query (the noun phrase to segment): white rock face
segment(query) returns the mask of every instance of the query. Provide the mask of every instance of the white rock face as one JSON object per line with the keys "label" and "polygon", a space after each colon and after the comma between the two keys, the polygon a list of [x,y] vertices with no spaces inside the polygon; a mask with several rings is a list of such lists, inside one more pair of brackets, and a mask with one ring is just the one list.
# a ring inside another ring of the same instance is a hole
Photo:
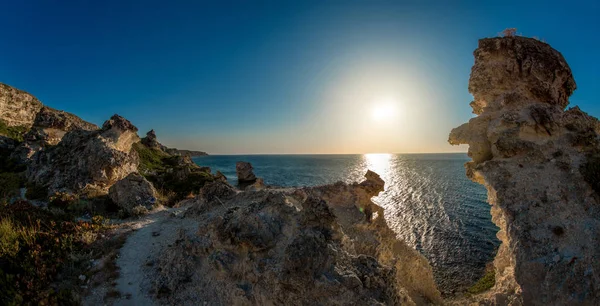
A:
{"label": "white rock face", "polygon": [[478,116],[452,131],[449,138],[450,144],[469,144],[469,155],[473,160],[465,165],[468,177],[486,187],[493,221],[500,229],[497,235],[502,242],[495,260],[496,286],[489,292],[476,298],[471,302],[498,305],[600,305],[600,184],[598,180],[600,160],[599,121],[575,107],[564,112],[568,99],[576,87],[569,67],[560,53],[544,43],[523,37],[480,39],[469,83],[469,90],[475,98],[471,105]]}
{"label": "white rock face", "polygon": [[132,148],[132,144],[140,140],[136,133],[138,129],[124,118],[115,115],[105,122],[102,129],[93,131],[81,130],[74,130],[67,133],[57,145],[43,150],[35,154],[32,158],[32,162],[28,165],[27,176],[28,180],[42,186],[48,187],[49,193],[60,192],[77,193],[85,189],[91,188],[100,192],[108,192],[108,188],[118,181],[136,171],[140,160],[137,154]]}
{"label": "white rock face", "polygon": [[4,84],[0,83],[0,119],[4,121],[9,126],[20,126],[31,127],[37,114],[42,107],[42,103],[33,96],[28,93]]}

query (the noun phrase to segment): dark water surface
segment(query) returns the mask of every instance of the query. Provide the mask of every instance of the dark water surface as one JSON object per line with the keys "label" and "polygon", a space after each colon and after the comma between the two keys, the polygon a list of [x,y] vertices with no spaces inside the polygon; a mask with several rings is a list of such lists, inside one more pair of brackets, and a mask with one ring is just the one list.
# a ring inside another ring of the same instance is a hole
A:
{"label": "dark water surface", "polygon": [[266,184],[282,186],[312,186],[332,183],[340,180],[346,182],[361,181],[367,169],[377,172],[386,183],[385,191],[373,200],[385,209],[385,217],[390,227],[404,240],[427,257],[433,268],[437,283],[443,292],[449,293],[454,289],[464,289],[481,277],[486,264],[492,260],[499,242],[495,236],[498,229],[491,221],[490,207],[486,200],[486,191],[484,187],[468,180],[465,175],[463,164],[470,159],[465,154],[378,154],[356,155],[267,155],[203,156],[193,158],[197,164],[211,167],[214,173],[217,169],[225,174],[231,182],[235,183],[235,163],[240,160],[252,163],[256,175],[264,179]]}

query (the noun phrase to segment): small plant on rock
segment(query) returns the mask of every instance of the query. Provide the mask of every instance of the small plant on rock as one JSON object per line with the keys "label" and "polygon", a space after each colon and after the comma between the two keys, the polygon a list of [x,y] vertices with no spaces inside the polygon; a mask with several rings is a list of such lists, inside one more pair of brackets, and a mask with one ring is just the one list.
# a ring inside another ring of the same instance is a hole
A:
{"label": "small plant on rock", "polygon": [[501,32],[501,35],[504,37],[512,37],[516,36],[516,33],[517,29],[515,28],[507,28]]}

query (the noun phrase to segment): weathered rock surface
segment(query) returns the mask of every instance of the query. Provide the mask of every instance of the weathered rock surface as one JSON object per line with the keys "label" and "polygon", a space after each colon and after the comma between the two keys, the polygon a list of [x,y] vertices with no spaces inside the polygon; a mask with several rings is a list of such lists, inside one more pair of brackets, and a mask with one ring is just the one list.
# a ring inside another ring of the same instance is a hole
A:
{"label": "weathered rock surface", "polygon": [[30,130],[24,136],[24,140],[16,149],[13,155],[14,159],[26,164],[32,155],[41,150],[47,146],[53,146],[59,143],[67,132],[80,129],[90,131],[98,130],[99,127],[91,123],[87,122],[76,116],[70,113],[53,109],[44,105],[37,114]]}
{"label": "weathered rock surface", "polygon": [[546,44],[533,39],[520,37],[480,39],[469,83],[469,90],[475,98],[471,105],[478,116],[451,132],[449,140],[450,144],[468,144],[472,161],[466,164],[467,176],[486,187],[493,221],[500,229],[497,235],[502,242],[495,260],[496,284],[491,291],[471,301],[475,303],[502,305],[600,305],[600,200],[598,184],[600,161],[597,157],[600,152],[600,122],[576,107],[565,111],[569,97],[576,87],[570,68],[560,53]]}
{"label": "weathered rock surface", "polygon": [[441,303],[440,295],[434,284],[431,269],[424,258],[405,244],[395,238],[395,234],[388,228],[381,213],[377,218],[364,214],[364,207],[374,211],[382,211],[369,199],[383,189],[383,181],[370,171],[365,182],[348,185],[343,183],[304,189],[269,189],[257,191],[239,191],[226,183],[216,181],[206,185],[184,217],[198,220],[198,232],[182,232],[174,244],[163,251],[157,265],[151,272],[155,278],[155,293],[161,304],[184,304],[192,301],[214,305],[384,305]]}
{"label": "weathered rock surface", "polygon": [[153,129],[148,132],[147,131],[146,137],[145,137],[141,139],[141,143],[150,148],[154,148],[159,149],[164,151],[167,148],[161,144],[157,141],[157,137],[155,132]]}
{"label": "weathered rock surface", "polygon": [[39,112],[43,105],[37,98],[26,92],[7,85],[0,82],[0,120],[2,120],[9,126],[23,126],[28,128],[32,126],[37,113]]}
{"label": "weathered rock surface", "polygon": [[251,164],[247,162],[240,161],[236,163],[236,172],[238,180],[238,182],[243,183],[251,183],[255,182],[257,178],[253,172],[253,168]]}
{"label": "weathered rock surface", "polygon": [[136,152],[131,150],[133,143],[138,142],[137,128],[121,116],[115,115],[104,123],[102,129],[91,131],[78,129],[68,132],[56,146],[49,147],[35,154],[32,158],[32,162],[28,165],[27,176],[29,181],[48,188],[49,194],[57,192],[78,193],[84,189],[90,188],[102,192],[107,192],[109,187],[131,173],[137,171],[138,161],[138,156]]}
{"label": "weathered rock surface", "polygon": [[36,116],[32,128],[25,137],[25,141],[41,141],[46,145],[56,145],[67,132],[78,129],[91,131],[99,129],[99,127],[91,123],[87,122],[76,116],[70,113],[43,106]]}
{"label": "weathered rock surface", "polygon": [[127,212],[132,214],[135,207],[142,206],[149,210],[152,209],[157,202],[158,194],[152,184],[141,175],[134,172],[117,182],[109,188],[109,196],[112,201]]}

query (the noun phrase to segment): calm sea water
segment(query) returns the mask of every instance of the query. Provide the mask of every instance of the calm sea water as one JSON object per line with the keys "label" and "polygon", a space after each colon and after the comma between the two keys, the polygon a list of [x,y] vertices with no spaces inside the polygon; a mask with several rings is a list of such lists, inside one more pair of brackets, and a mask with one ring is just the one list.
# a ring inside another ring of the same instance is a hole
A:
{"label": "calm sea water", "polygon": [[465,154],[369,154],[365,155],[259,155],[205,156],[193,158],[197,164],[210,167],[214,171],[218,170],[225,174],[232,183],[236,184],[235,164],[238,160],[252,163],[256,175],[264,179],[267,184],[281,186],[312,186],[332,183],[338,181],[352,182],[361,181],[367,169],[377,172],[385,180],[386,190],[373,201],[385,208],[385,217],[392,229],[404,240],[427,257],[433,267],[436,280],[441,290],[447,294],[457,289],[464,289],[476,282],[483,274],[486,263],[492,261],[499,243],[495,235],[498,229],[491,221],[490,206],[486,201],[486,191],[484,187],[468,180],[465,175],[463,164],[470,159]]}

